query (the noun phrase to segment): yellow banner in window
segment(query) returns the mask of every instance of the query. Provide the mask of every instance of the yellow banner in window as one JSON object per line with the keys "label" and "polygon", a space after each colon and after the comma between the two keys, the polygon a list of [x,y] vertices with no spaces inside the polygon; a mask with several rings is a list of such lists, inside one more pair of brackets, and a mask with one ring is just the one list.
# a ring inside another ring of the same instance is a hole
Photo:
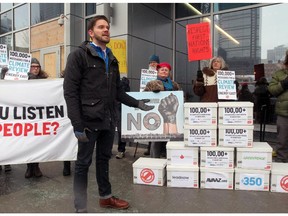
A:
{"label": "yellow banner in window", "polygon": [[127,65],[126,48],[126,40],[114,39],[110,39],[110,41],[108,45],[107,43],[107,47],[109,47],[112,51],[114,55],[117,59],[119,62],[119,69],[120,73],[125,74],[127,74]]}

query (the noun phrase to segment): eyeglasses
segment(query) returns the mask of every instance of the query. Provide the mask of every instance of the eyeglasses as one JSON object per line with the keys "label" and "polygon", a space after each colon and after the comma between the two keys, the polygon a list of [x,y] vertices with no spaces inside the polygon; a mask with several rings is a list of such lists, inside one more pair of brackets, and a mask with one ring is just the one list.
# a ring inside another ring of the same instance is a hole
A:
{"label": "eyeglasses", "polygon": [[31,68],[35,68],[36,69],[41,68],[41,66],[31,66]]}

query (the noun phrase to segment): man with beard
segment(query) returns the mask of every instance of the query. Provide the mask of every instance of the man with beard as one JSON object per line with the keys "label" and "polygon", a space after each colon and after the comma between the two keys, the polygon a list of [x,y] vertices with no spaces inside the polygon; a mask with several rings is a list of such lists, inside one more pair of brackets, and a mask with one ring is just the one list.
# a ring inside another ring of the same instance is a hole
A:
{"label": "man with beard", "polygon": [[112,196],[111,185],[109,181],[109,160],[111,156],[115,131],[116,119],[116,100],[128,106],[132,107],[136,107],[147,112],[155,107],[144,104],[150,100],[137,100],[124,92],[120,85],[120,76],[118,62],[110,49],[106,45],[110,40],[110,27],[108,19],[105,16],[99,15],[91,19],[88,25],[88,33],[92,41],[85,41],[73,52],[68,57],[65,70],[64,85],[64,96],[67,104],[68,116],[71,121],[75,135],[78,140],[78,150],[77,159],[75,163],[74,185],[73,186],[75,199],[74,203],[77,213],[87,212],[87,196],[88,170],[91,164],[94,148],[96,142],[96,177],[100,198],[99,203],[100,207],[120,209],[128,209],[129,203],[116,197]]}

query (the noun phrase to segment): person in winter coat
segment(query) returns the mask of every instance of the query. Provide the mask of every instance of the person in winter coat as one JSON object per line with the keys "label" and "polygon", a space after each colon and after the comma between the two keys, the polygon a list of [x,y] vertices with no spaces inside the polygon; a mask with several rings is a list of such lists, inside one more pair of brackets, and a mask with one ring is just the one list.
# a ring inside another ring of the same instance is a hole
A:
{"label": "person in winter coat", "polygon": [[[169,63],[164,62],[157,65],[157,79],[151,81],[147,83],[145,88],[144,91],[152,91],[156,93],[162,91],[174,91],[181,90],[180,85],[176,82],[171,80],[170,75],[171,67]],[[168,142],[153,142],[151,143],[150,152],[150,157],[153,158],[160,158],[161,154],[161,148],[166,150],[166,143]],[[165,113],[162,112],[162,108],[165,108],[161,106],[162,107],[157,107],[160,113],[163,117],[164,121],[163,127],[164,129],[163,133],[166,134],[171,133],[172,131],[176,131],[175,125],[176,127],[176,122],[169,121],[169,120],[164,117]],[[167,100],[173,104],[178,107],[177,101],[172,96],[168,96]],[[167,106],[167,104],[164,105]]]}
{"label": "person in winter coat", "polygon": [[266,121],[265,123],[269,122],[270,116],[270,99],[271,95],[268,89],[268,87],[269,83],[268,83],[266,78],[265,77],[261,77],[255,85],[256,87],[253,93],[254,97],[255,118],[256,122],[261,123],[263,123],[264,119],[264,113],[262,109],[262,106],[265,105],[266,107]]}
{"label": "person in winter coat", "polygon": [[195,83],[193,87],[193,90],[196,95],[200,97],[200,101],[203,102],[218,102],[217,78],[217,70],[227,70],[226,64],[223,58],[219,56],[218,57],[214,57],[210,60],[209,65],[209,67],[204,67],[202,71],[201,70],[197,71],[197,78]]}
{"label": "person in winter coat", "polygon": [[145,111],[155,108],[146,104],[150,100],[137,100],[129,95],[121,88],[120,83],[119,62],[108,47],[106,47],[110,40],[110,27],[109,20],[104,15],[98,15],[89,20],[87,28],[91,41],[84,41],[79,47],[69,54],[66,64],[64,82],[63,86],[64,90],[64,96],[67,106],[68,116],[71,121],[75,135],[78,140],[78,148],[77,159],[75,162],[74,187],[74,205],[77,213],[82,213],[87,212],[87,195],[88,173],[89,168],[92,162],[93,151],[96,143],[96,177],[100,197],[99,202],[100,207],[106,208],[125,209],[129,208],[129,203],[126,201],[113,196],[109,179],[109,162],[113,145],[116,123],[117,123],[116,110],[116,102],[118,101],[128,106],[138,108]]}
{"label": "person in winter coat", "polygon": [[[31,61],[30,71],[28,74],[28,78],[29,80],[34,79],[44,79],[48,78],[48,74],[44,71],[41,68],[40,62],[35,58],[32,58]],[[28,163],[27,165],[27,169],[25,173],[25,178],[30,178],[34,176],[37,177],[41,177],[42,175],[42,173],[39,167],[39,163]]]}
{"label": "person in winter coat", "polygon": [[241,101],[246,101],[254,103],[254,97],[251,91],[249,90],[248,85],[247,83],[242,83],[242,86],[240,91],[239,92],[239,96],[238,100]]}
{"label": "person in winter coat", "polygon": [[277,126],[278,142],[276,145],[276,162],[281,162],[288,163],[288,51],[287,49],[285,59],[283,63],[283,68],[273,73],[271,82],[269,84],[268,89],[272,95],[278,98],[275,105],[275,112],[277,116],[277,120],[276,122]]}

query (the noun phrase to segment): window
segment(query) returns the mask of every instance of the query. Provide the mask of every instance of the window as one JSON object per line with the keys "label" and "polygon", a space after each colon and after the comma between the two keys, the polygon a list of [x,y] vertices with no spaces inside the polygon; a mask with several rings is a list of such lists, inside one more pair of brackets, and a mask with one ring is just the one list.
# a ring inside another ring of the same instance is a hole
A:
{"label": "window", "polygon": [[86,16],[87,16],[91,15],[96,14],[96,3],[87,3],[85,4],[86,6]]}
{"label": "window", "polygon": [[192,16],[199,15],[203,14],[210,13],[210,3],[177,3],[179,4],[175,4],[176,10],[176,19],[179,18],[187,17]]}
{"label": "window", "polygon": [[27,30],[23,30],[25,31],[21,31],[14,34],[14,49],[15,51],[26,52],[28,53],[29,51],[29,31]]}
{"label": "window", "polygon": [[46,21],[50,19],[58,17],[62,14],[64,13],[64,3],[32,3],[31,6],[31,25],[34,25],[38,23]]}
{"label": "window", "polygon": [[13,7],[13,3],[0,3],[0,12],[10,9]]}
{"label": "window", "polygon": [[24,5],[23,5],[19,7],[15,8],[14,13],[14,30],[22,29],[23,28],[28,27],[29,24],[28,19],[28,5],[26,4]]}
{"label": "window", "polygon": [[7,35],[2,37],[0,37],[0,44],[6,44],[7,46],[8,51],[11,50],[12,50],[13,43],[12,42],[12,34]]}
{"label": "window", "polygon": [[2,34],[12,31],[12,11],[9,11],[3,14],[1,14],[0,18],[1,20],[0,19],[1,23],[1,27],[0,34]]}
{"label": "window", "polygon": [[214,6],[214,11],[220,11],[224,10],[237,8],[251,5],[253,5],[256,3],[217,3],[213,4]]}

